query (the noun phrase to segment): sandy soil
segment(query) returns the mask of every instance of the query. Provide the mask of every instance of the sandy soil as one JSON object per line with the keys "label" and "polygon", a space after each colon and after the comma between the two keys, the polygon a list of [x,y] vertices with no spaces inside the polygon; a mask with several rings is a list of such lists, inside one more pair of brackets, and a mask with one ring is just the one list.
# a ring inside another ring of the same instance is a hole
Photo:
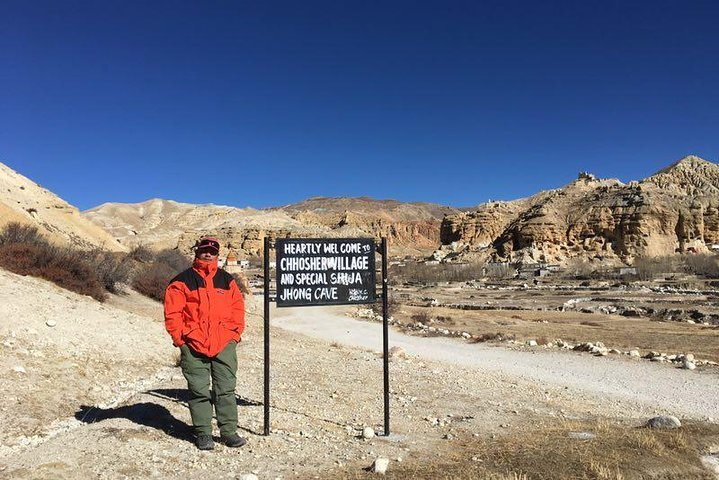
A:
{"label": "sandy soil", "polygon": [[238,348],[240,363],[238,393],[239,427],[250,440],[241,450],[218,446],[213,452],[199,452],[191,441],[184,378],[174,365],[176,353],[160,323],[160,305],[129,297],[117,297],[104,304],[64,291],[46,282],[0,271],[0,385],[4,393],[0,423],[0,478],[231,478],[254,470],[261,479],[307,476],[339,466],[368,467],[377,456],[386,456],[393,462],[431,461],[451,448],[452,436],[473,435],[483,439],[533,430],[537,417],[547,421],[600,416],[629,425],[638,425],[656,413],[672,413],[684,418],[718,418],[717,409],[709,403],[707,391],[718,379],[716,373],[673,370],[665,366],[567,354],[524,353],[449,340],[408,338],[392,331],[391,345],[402,345],[408,354],[394,357],[391,363],[392,436],[363,439],[359,435],[365,425],[382,432],[382,366],[378,325],[347,319],[340,309],[290,309],[273,312],[276,325],[272,330],[272,436],[262,437],[262,322],[256,298],[250,301],[247,333]]}

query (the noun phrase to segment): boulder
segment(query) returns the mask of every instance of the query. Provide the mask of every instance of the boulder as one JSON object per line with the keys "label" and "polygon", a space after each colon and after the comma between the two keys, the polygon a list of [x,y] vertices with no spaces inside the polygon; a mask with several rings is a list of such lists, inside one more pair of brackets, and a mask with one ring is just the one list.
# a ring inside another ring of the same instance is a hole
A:
{"label": "boulder", "polygon": [[677,417],[673,416],[658,416],[648,420],[646,426],[650,428],[657,429],[675,429],[681,427],[681,422]]}

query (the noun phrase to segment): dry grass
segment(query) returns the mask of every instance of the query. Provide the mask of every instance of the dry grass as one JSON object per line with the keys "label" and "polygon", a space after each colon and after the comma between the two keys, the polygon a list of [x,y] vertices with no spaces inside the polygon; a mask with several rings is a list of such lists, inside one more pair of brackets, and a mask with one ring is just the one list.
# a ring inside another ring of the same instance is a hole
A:
{"label": "dry grass", "polygon": [[[416,315],[423,315],[435,319],[434,326],[469,332],[487,340],[494,338],[514,338],[521,340],[545,338],[551,341],[558,339],[574,342],[603,342],[607,347],[625,350],[637,348],[644,352],[652,350],[668,353],[694,353],[698,358],[719,361],[719,328],[675,322],[657,322],[642,318],[631,318],[614,315],[604,315],[551,311],[523,311],[520,316],[515,312],[504,310],[473,310],[461,311],[461,317],[456,310],[439,307],[417,307],[403,306],[399,320],[404,322]],[[446,316],[450,321],[439,321]]]}
{"label": "dry grass", "polygon": [[[596,421],[534,422],[532,429],[525,430],[522,434],[491,439],[480,439],[468,434],[461,435],[455,440],[438,442],[432,454],[410,459],[402,463],[392,462],[385,478],[392,479],[504,479],[549,480],[578,479],[611,480],[656,480],[660,479],[711,480],[715,478],[701,464],[700,456],[708,445],[719,441],[719,425],[690,423],[677,430],[655,430],[619,424],[605,420]],[[373,474],[353,466],[330,472],[318,477],[348,480],[373,478]],[[588,439],[577,438],[576,433],[586,433],[592,436]]]}

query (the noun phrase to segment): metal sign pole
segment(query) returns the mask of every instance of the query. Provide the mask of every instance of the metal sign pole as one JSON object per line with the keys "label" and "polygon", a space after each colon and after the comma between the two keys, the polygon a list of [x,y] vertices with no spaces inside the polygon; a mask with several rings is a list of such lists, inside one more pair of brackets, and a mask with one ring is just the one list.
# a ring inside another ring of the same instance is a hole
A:
{"label": "metal sign pole", "polygon": [[386,237],[382,237],[381,241],[382,257],[382,288],[383,310],[383,353],[384,375],[384,435],[389,437],[390,433],[389,378],[388,325],[388,289],[387,266],[388,247]]}
{"label": "metal sign pole", "polygon": [[264,436],[270,436],[270,270],[269,266],[270,256],[270,239],[267,237],[264,238]]}

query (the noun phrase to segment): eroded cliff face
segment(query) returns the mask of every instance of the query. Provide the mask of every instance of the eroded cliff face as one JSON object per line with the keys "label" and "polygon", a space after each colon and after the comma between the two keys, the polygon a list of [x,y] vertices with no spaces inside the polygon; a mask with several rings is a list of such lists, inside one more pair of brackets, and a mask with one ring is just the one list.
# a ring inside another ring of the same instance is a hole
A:
{"label": "eroded cliff face", "polygon": [[501,204],[484,204],[476,212],[447,216],[442,223],[442,244],[464,256],[473,256],[498,261],[516,261],[561,263],[576,257],[592,260],[614,260],[631,263],[636,257],[669,255],[676,253],[709,251],[710,246],[719,240],[719,166],[696,157],[688,157],[642,181],[625,185],[617,180],[600,180],[584,173],[574,182],[560,189],[544,192],[527,199]]}

